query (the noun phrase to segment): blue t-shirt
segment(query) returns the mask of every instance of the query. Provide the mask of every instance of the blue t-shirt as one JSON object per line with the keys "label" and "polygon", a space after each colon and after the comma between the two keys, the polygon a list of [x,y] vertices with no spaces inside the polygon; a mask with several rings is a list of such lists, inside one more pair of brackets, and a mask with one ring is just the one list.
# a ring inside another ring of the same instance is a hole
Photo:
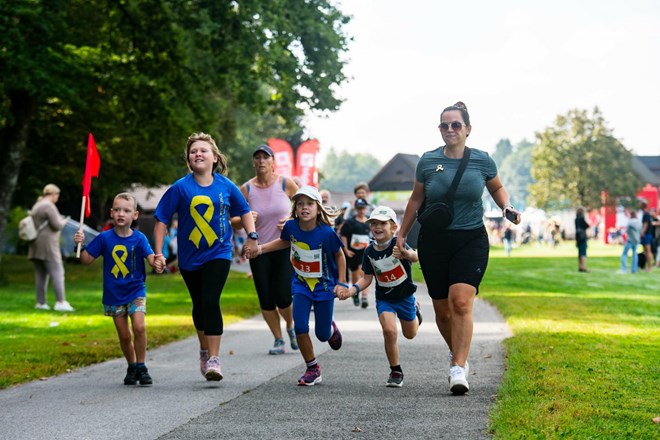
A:
{"label": "blue t-shirt", "polygon": [[[338,281],[338,271],[335,254],[344,246],[332,227],[322,223],[310,231],[304,231],[300,228],[298,218],[286,222],[280,236],[281,239],[291,242],[291,260],[293,273],[292,280],[292,294],[304,294],[316,302],[335,299],[333,291]],[[298,263],[294,246],[305,251],[315,251],[320,250],[320,258],[315,262],[319,265],[311,268],[312,271],[319,270],[321,277],[310,278],[299,275],[295,268]]]}
{"label": "blue t-shirt", "polygon": [[225,176],[215,173],[211,186],[200,186],[191,174],[179,179],[165,192],[156,209],[155,219],[168,225],[174,213],[178,213],[178,256],[180,269],[195,270],[203,266],[206,262],[216,259],[232,259],[232,229],[230,223],[231,217],[244,215],[250,211],[248,204],[236,185]]}
{"label": "blue t-shirt", "polygon": [[[454,207],[454,216],[453,221],[447,229],[454,230],[472,230],[483,226],[483,211],[482,197],[486,182],[497,176],[497,168],[495,163],[488,153],[471,147],[471,155],[467,166],[457,188],[453,203]],[[425,200],[427,205],[443,200],[449,189],[462,159],[449,158],[444,155],[444,148],[440,147],[434,150],[424,153],[417,165],[416,172],[416,180],[424,185]]]}
{"label": "blue t-shirt", "polygon": [[101,233],[90,242],[85,249],[95,259],[103,255],[103,293],[102,304],[107,305],[126,305],[137,298],[146,296],[146,276],[144,258],[154,253],[145,235],[139,231],[134,230],[129,237],[119,237],[113,228]]}
{"label": "blue t-shirt", "polygon": [[[376,299],[394,302],[404,299],[412,295],[417,290],[417,286],[413,283],[412,276],[412,264],[410,260],[404,259],[400,260],[392,257],[393,249],[396,244],[397,237],[394,237],[387,248],[383,250],[377,250],[372,242],[366,250],[363,257],[362,266],[365,275],[373,275],[376,282]],[[407,244],[405,248],[410,249]]]}

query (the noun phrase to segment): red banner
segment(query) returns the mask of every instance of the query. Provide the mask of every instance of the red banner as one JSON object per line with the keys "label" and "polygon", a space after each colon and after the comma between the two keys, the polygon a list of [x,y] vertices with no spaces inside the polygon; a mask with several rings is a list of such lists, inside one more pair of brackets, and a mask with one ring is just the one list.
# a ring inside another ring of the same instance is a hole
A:
{"label": "red banner", "polygon": [[295,167],[293,151],[291,145],[283,139],[269,138],[268,143],[269,147],[274,151],[275,173],[283,176],[287,178],[292,178],[295,171]]}
{"label": "red banner", "polygon": [[297,149],[296,166],[296,174],[300,179],[303,185],[310,185],[318,188],[318,170],[316,166],[316,158],[319,147],[319,142],[315,138],[302,143]]}

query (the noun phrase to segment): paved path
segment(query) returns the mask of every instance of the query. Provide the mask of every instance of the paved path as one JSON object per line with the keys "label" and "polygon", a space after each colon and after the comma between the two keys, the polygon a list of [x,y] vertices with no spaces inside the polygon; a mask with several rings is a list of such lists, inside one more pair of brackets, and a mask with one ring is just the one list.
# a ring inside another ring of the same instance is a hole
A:
{"label": "paved path", "polygon": [[154,379],[154,387],[127,387],[122,384],[125,361],[120,359],[84,368],[59,376],[0,391],[0,439],[115,439],[119,438],[162,439],[286,439],[487,438],[487,417],[504,369],[502,339],[509,335],[508,328],[496,310],[480,299],[475,302],[475,331],[470,359],[470,392],[464,396],[453,396],[448,392],[447,377],[448,372],[447,351],[434,324],[431,302],[422,284],[418,293],[425,319],[416,339],[409,341],[400,336],[400,360],[405,373],[404,387],[397,389],[383,386],[389,371],[383,347],[382,335],[373,306],[365,310],[354,307],[351,301],[336,302],[335,317],[344,336],[344,346],[336,353],[325,344],[315,342],[316,352],[322,369],[323,383],[313,387],[299,387],[294,385],[304,369],[300,353],[291,351],[279,356],[266,355],[272,338],[260,316],[228,326],[223,337],[221,357],[225,379],[218,383],[207,383],[198,371],[196,337],[149,351],[147,364]]}

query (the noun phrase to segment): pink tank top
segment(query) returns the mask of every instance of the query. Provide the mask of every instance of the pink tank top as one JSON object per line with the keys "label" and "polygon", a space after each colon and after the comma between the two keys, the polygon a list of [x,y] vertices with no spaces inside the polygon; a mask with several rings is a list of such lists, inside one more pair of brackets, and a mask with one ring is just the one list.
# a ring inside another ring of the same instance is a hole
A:
{"label": "pink tank top", "polygon": [[266,243],[271,241],[280,237],[281,230],[277,227],[281,219],[289,217],[291,212],[291,201],[285,191],[285,182],[284,178],[280,177],[268,187],[264,188],[259,188],[252,184],[248,183],[247,187],[248,191],[248,196],[247,200],[252,211],[256,211],[258,214],[256,222],[256,230],[259,235],[259,243]]}

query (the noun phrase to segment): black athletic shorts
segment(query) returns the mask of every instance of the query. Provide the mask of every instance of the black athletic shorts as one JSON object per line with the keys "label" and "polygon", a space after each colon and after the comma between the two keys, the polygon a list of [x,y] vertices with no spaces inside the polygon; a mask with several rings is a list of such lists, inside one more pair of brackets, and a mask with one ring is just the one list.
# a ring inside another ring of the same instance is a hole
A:
{"label": "black athletic shorts", "polygon": [[448,298],[449,287],[454,284],[463,283],[474,286],[479,292],[479,286],[487,268],[489,256],[489,242],[485,226],[474,230],[453,230],[425,231],[422,227],[418,240],[418,252],[421,269],[430,295],[433,299],[444,299]]}
{"label": "black athletic shorts", "polygon": [[360,266],[363,262],[364,250],[354,250],[354,256],[352,257],[346,257],[347,265],[348,269],[352,272],[357,271]]}

